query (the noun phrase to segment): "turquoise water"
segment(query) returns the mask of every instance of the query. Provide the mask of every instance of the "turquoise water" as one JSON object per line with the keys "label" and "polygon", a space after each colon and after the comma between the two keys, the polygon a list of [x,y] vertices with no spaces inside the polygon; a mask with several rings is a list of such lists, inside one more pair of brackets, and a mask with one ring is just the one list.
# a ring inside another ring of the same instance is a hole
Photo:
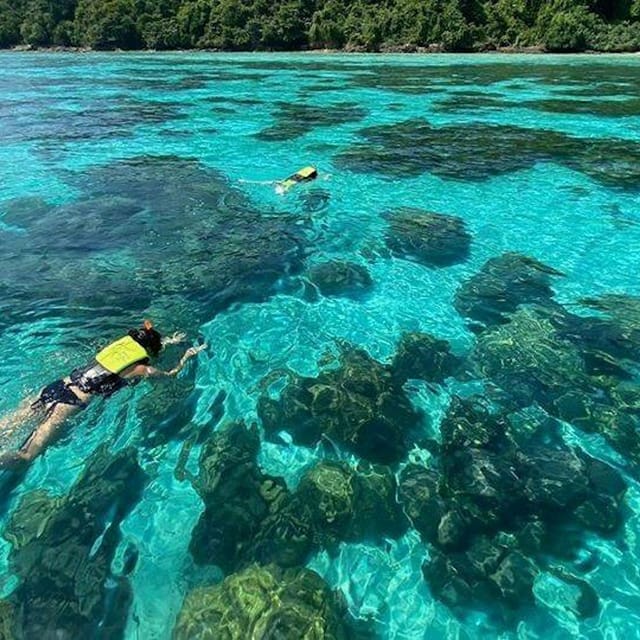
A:
{"label": "turquoise water", "polygon": [[[639,296],[640,194],[640,57],[614,57],[241,55],[191,54],[2,54],[0,58],[0,234],[3,250],[0,273],[0,413],[5,414],[50,381],[87,362],[98,348],[143,317],[151,317],[162,332],[187,331],[191,342],[202,338],[210,345],[177,383],[141,384],[90,406],[14,487],[4,487],[3,528],[26,493],[42,488],[59,497],[70,491],[90,454],[103,442],[112,453],[134,445],[148,481],[122,519],[110,570],[120,576],[127,548],[137,550],[138,560],[129,575],[132,602],[124,608],[126,638],[169,638],[187,591],[220,580],[218,568],[196,564],[188,548],[191,534],[203,505],[192,485],[174,475],[185,441],[199,433],[186,467],[196,474],[200,442],[221,425],[238,419],[261,424],[257,408],[265,376],[287,369],[301,376],[318,376],[327,353],[337,354],[339,340],[361,347],[380,362],[390,363],[402,333],[419,330],[449,341],[454,353],[464,359],[478,338],[453,305],[456,291],[490,259],[509,251],[523,253],[565,274],[552,280],[554,300],[572,310],[580,299],[614,293]],[[563,440],[618,468],[627,483],[620,529],[610,536],[585,531],[581,549],[597,560],[581,574],[568,560],[552,560],[590,583],[600,598],[598,613],[582,619],[562,606],[562,588],[540,580],[534,602],[519,608],[510,623],[496,622],[485,603],[454,609],[432,595],[420,567],[434,549],[411,527],[400,538],[366,542],[350,541],[311,553],[305,563],[343,593],[351,616],[372,621],[375,637],[404,639],[506,637],[535,638],[640,638],[640,494],[632,462],[597,434],[587,434],[567,420],[560,425]],[[467,257],[436,269],[390,250],[385,244],[388,212],[405,206],[459,217],[472,239]],[[293,490],[309,465],[328,456],[356,463],[357,455],[346,447],[301,446],[285,434],[267,441],[263,434],[258,460],[264,473],[282,477]],[[438,439],[437,426],[453,394],[490,393],[491,383],[468,372],[435,385],[410,380],[404,387],[413,406],[423,411],[419,435]],[[373,284],[359,295],[324,295],[308,282],[312,266],[340,258],[367,268]],[[310,163],[318,168],[319,179],[278,195],[273,182]],[[2,596],[10,598],[20,579],[10,569],[11,542],[2,540]],[[173,347],[159,363],[170,368],[180,352]],[[14,447],[25,434],[19,431],[3,446]]]}

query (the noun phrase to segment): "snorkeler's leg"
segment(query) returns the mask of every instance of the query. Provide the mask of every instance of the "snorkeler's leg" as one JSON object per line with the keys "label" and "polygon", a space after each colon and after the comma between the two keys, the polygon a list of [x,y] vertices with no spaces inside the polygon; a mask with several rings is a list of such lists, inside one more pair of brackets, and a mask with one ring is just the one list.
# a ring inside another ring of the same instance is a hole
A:
{"label": "snorkeler's leg", "polygon": [[3,455],[0,459],[0,467],[10,468],[29,463],[38,455],[54,440],[57,435],[59,428],[68,417],[79,410],[79,406],[63,404],[58,404],[53,409],[45,421],[40,424],[31,434],[27,440],[17,452]]}
{"label": "snorkeler's leg", "polygon": [[36,398],[30,398],[25,400],[13,411],[0,419],[0,437],[5,438],[10,436],[17,428],[34,414],[33,404]]}

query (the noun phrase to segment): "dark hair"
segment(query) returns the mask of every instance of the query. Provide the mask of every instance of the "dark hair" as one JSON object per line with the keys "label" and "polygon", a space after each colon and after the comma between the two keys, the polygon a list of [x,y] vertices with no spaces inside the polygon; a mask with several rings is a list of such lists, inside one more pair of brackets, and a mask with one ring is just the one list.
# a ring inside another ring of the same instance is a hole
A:
{"label": "dark hair", "polygon": [[150,356],[157,356],[160,352],[162,348],[162,343],[161,334],[153,328],[140,328],[128,330],[128,335],[145,349]]}

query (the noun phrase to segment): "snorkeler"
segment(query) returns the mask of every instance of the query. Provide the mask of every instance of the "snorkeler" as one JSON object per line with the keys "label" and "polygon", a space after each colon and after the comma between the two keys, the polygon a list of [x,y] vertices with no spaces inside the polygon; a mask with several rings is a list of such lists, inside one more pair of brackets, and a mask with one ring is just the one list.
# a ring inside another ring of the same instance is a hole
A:
{"label": "snorkeler", "polygon": [[[238,181],[245,183],[268,185],[275,185],[275,190],[277,194],[282,195],[286,193],[297,184],[309,182],[318,178],[318,170],[313,166],[306,166],[284,179],[278,180],[259,180],[241,179]],[[326,179],[330,176],[324,173],[324,178]]]}
{"label": "snorkeler", "polygon": [[141,328],[129,330],[127,335],[113,342],[100,351],[92,362],[71,372],[69,376],[51,383],[43,389],[35,401],[27,401],[14,413],[0,421],[0,435],[11,426],[15,427],[34,416],[42,415],[42,420],[31,433],[18,451],[0,455],[0,468],[19,468],[28,464],[46,448],[56,436],[59,428],[70,415],[86,407],[93,395],[108,397],[117,391],[146,377],[163,376],[174,376],[182,370],[188,360],[205,348],[205,344],[187,349],[177,365],[167,372],[150,366],[150,357],[157,357],[164,345],[181,343],[185,338],[185,334],[179,333],[163,338],[148,320]]}
{"label": "snorkeler", "polygon": [[314,180],[318,177],[318,172],[316,168],[312,166],[308,166],[301,169],[287,178],[276,183],[276,193],[283,194],[285,193],[294,186],[299,183],[308,182]]}

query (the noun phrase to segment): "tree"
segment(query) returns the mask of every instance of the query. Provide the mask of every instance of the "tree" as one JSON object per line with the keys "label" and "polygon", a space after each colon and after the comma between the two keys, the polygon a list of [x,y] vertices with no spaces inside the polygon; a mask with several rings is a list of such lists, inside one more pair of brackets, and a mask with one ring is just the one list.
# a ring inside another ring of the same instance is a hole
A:
{"label": "tree", "polygon": [[24,9],[23,3],[18,0],[0,0],[0,47],[8,47],[16,45],[21,42],[20,26],[22,22]]}
{"label": "tree", "polygon": [[344,4],[335,0],[328,0],[321,9],[313,13],[311,23],[308,34],[309,45],[314,48],[332,48],[337,49],[343,47],[346,41],[345,31],[343,26],[345,18],[344,11]]}
{"label": "tree", "polygon": [[223,49],[297,49],[309,47],[356,48],[376,51],[387,46],[423,46],[437,44],[448,50],[472,50],[491,45],[543,45],[551,51],[579,51],[589,47],[598,50],[636,50],[638,24],[640,20],[640,0],[0,0],[0,48],[24,42],[35,46],[72,43],[102,49],[145,47],[159,49],[211,47]]}
{"label": "tree", "polygon": [[285,0],[278,5],[270,18],[264,22],[262,36],[262,44],[266,47],[272,49],[291,49],[299,48],[307,43],[307,22],[310,18],[307,13],[305,4],[300,0]]}
{"label": "tree", "polygon": [[193,47],[200,46],[206,30],[211,18],[212,8],[213,4],[211,0],[189,0],[181,5],[176,14],[176,20],[181,40],[188,47]]}
{"label": "tree", "polygon": [[582,4],[576,4],[569,0],[556,0],[542,7],[538,17],[537,28],[539,40],[549,51],[564,52],[582,51],[586,48],[588,43],[603,26],[595,14],[589,12],[586,6]]}
{"label": "tree", "polygon": [[136,49],[142,47],[142,39],[137,30],[133,0],[79,0],[76,12],[75,27],[75,39],[79,44],[96,49]]}

